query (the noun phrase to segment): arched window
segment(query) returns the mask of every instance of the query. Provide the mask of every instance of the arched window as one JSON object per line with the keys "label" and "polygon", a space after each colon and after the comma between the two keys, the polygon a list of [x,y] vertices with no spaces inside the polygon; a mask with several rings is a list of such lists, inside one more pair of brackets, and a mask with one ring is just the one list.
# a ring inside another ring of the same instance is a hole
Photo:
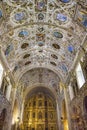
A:
{"label": "arched window", "polygon": [[79,62],[76,68],[76,75],[77,79],[78,87],[81,88],[85,82],[84,76],[82,70],[80,63]]}

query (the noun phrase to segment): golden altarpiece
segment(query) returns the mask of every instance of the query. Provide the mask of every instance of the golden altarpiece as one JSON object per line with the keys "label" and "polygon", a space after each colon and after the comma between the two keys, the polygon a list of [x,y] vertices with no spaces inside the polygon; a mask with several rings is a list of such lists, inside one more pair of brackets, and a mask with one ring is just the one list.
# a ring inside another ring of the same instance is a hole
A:
{"label": "golden altarpiece", "polygon": [[41,92],[38,92],[35,96],[35,94],[31,97],[25,101],[24,113],[23,120],[23,124],[24,130],[26,129],[27,130],[57,130],[57,123],[56,110],[56,106],[51,98],[52,97],[50,97],[47,95]]}

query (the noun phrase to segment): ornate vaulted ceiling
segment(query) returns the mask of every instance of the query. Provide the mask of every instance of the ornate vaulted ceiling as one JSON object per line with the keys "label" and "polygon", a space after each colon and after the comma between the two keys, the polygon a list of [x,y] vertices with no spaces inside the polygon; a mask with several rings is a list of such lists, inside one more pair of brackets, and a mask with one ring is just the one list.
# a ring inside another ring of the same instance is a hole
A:
{"label": "ornate vaulted ceiling", "polygon": [[4,53],[6,59],[8,63],[10,70],[13,74],[16,80],[20,75],[21,75],[25,73],[31,69],[40,67],[44,68],[48,68],[60,75],[60,79],[64,80],[65,81],[68,75],[68,74],[72,68],[76,55],[80,48],[83,42],[83,40],[86,34],[87,24],[87,1],[85,0],[32,0],[4,0],[0,2],[0,44]]}

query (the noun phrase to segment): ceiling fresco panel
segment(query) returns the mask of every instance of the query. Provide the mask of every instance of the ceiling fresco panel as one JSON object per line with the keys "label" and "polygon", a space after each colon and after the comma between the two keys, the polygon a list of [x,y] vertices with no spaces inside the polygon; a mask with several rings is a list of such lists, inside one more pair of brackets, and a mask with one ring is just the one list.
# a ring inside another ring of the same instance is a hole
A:
{"label": "ceiling fresco panel", "polygon": [[50,69],[55,68],[56,72],[61,74],[63,79],[66,80],[68,74],[72,68],[76,55],[79,50],[84,38],[86,34],[87,24],[87,12],[86,10],[87,2],[80,0],[78,3],[78,0],[25,0],[3,0],[0,4],[0,44],[4,53],[6,59],[9,65],[10,70],[17,79],[17,75],[20,75],[26,68],[45,67],[49,66]]}

